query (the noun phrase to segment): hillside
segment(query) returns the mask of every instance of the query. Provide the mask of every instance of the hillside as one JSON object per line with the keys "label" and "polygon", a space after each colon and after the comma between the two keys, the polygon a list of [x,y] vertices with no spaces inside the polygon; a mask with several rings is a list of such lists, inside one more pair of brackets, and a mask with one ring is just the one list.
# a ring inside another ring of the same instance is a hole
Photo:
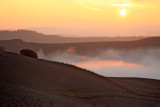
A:
{"label": "hillside", "polygon": [[123,50],[141,49],[148,49],[159,48],[160,46],[160,37],[151,37],[153,38],[148,38],[140,40],[134,41],[119,41],[101,42],[90,42],[78,43],[74,43],[56,44],[47,44],[37,43],[25,42],[21,40],[17,39],[11,40],[1,40],[0,42],[0,46],[4,47],[7,51],[18,53],[22,49],[31,49],[37,52],[41,51],[41,50],[45,53],[43,54],[58,53],[71,52],[77,54],[92,56],[96,55],[102,52],[110,49]]}
{"label": "hillside", "polygon": [[37,105],[49,106],[53,105],[59,107],[69,106],[86,107],[96,106],[98,107],[103,106],[114,107],[118,106],[119,107],[126,107],[130,106],[137,107],[160,106],[160,81],[158,80],[131,78],[115,78],[103,77],[89,71],[70,65],[61,63],[35,59],[30,58],[16,54],[3,51],[0,51],[0,101],[1,99],[0,105],[21,106],[39,106]]}
{"label": "hillside", "polygon": [[35,32],[37,31],[23,30],[19,30],[15,31],[0,31],[0,40],[7,40],[16,39],[20,39],[27,42],[42,43],[71,43],[86,42],[90,42],[107,41],[129,41],[142,39],[144,37],[65,37],[57,35],[46,35],[41,33]]}

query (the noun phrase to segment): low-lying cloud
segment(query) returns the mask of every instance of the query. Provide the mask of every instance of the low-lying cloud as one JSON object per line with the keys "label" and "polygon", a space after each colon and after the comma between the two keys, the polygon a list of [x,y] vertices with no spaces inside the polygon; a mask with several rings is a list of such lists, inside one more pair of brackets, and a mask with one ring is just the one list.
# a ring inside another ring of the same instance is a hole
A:
{"label": "low-lying cloud", "polygon": [[41,59],[51,60],[52,61],[57,61],[72,64],[77,66],[83,68],[90,70],[96,73],[104,76],[119,77],[136,77],[145,78],[160,79],[160,75],[159,71],[160,67],[160,49],[146,49],[126,50],[107,50],[100,53],[97,56],[93,57],[86,55],[80,55],[76,54],[75,48],[70,48],[69,51],[60,52],[56,53],[52,53],[50,54],[44,55],[42,49],[38,54]]}
{"label": "low-lying cloud", "polygon": [[89,61],[74,63],[74,65],[85,68],[95,69],[93,68],[98,69],[98,68],[101,69],[99,68],[110,67],[124,67],[122,66],[126,67],[124,66],[133,67],[138,67],[142,66],[139,64],[126,62],[122,61],[110,60],[103,60],[99,61]]}

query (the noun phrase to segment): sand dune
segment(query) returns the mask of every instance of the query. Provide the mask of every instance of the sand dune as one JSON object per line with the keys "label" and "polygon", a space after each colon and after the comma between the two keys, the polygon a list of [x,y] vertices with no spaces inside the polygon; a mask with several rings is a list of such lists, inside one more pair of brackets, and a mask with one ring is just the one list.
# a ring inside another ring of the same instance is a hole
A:
{"label": "sand dune", "polygon": [[156,107],[160,106],[160,81],[158,80],[145,79],[135,78],[115,78],[103,77],[89,71],[70,65],[60,63],[56,62],[52,62],[30,58],[16,54],[3,51],[0,51],[0,84],[1,82],[0,89],[0,98],[1,100],[0,105],[38,106],[55,106],[59,107],[74,106],[81,107],[94,106],[101,107],[105,106],[112,107],[147,107],[151,106],[152,107]]}

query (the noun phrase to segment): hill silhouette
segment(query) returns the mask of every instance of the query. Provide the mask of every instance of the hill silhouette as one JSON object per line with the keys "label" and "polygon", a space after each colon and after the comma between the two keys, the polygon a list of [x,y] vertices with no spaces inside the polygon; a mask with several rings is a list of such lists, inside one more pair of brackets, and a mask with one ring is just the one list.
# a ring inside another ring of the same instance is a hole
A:
{"label": "hill silhouette", "polygon": [[120,50],[124,50],[141,49],[149,49],[160,48],[160,37],[150,37],[152,38],[147,38],[135,41],[117,41],[99,42],[92,42],[74,43],[70,43],[54,44],[49,44],[37,43],[25,42],[19,39],[7,40],[1,40],[0,42],[0,46],[4,47],[7,51],[18,53],[19,53],[20,50],[25,49],[30,49],[35,51],[38,52],[42,50],[43,50],[44,54],[57,53],[72,52],[77,54],[93,56],[98,54],[106,50],[113,49]]}
{"label": "hill silhouette", "polygon": [[92,72],[70,65],[57,62],[53,62],[31,58],[13,53],[8,52],[0,50],[0,55],[0,98],[1,102],[0,103],[1,106],[7,105],[14,106],[37,106],[41,105],[46,106],[53,106],[62,107],[67,106],[88,107],[95,106],[100,107],[98,106],[117,107],[115,106],[122,107],[135,107],[160,106],[160,81],[158,80],[145,79],[135,78],[112,78],[100,76]]}
{"label": "hill silhouette", "polygon": [[0,40],[7,40],[16,39],[20,39],[27,42],[44,43],[70,43],[85,42],[89,42],[106,41],[125,41],[138,40],[144,38],[142,37],[65,37],[57,35],[47,35],[40,33],[39,33],[35,31],[27,30],[23,30],[11,31],[5,30],[7,31],[0,31]]}

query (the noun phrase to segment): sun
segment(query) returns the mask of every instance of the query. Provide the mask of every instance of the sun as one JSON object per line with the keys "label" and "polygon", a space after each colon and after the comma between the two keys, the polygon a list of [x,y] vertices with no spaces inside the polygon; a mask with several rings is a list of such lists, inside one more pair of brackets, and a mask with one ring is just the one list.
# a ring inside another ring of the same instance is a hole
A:
{"label": "sun", "polygon": [[123,8],[120,12],[120,13],[122,16],[126,15],[126,10],[124,9]]}

